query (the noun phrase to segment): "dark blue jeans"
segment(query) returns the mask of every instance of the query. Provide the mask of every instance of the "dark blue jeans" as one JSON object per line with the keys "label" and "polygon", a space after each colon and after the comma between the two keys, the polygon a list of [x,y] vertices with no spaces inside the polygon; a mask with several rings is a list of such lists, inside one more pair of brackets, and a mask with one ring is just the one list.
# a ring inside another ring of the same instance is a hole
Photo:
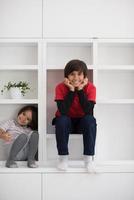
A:
{"label": "dark blue jeans", "polygon": [[67,116],[63,115],[59,117],[56,117],[55,122],[56,134],[56,138],[58,153],[60,155],[67,155],[69,154],[68,150],[68,146],[69,134],[72,133],[79,133],[83,134],[83,142],[84,150],[83,154],[86,155],[94,155],[95,153],[95,149],[96,131],[96,120],[93,116],[89,115],[85,115],[84,117],[80,118],[71,118]]}

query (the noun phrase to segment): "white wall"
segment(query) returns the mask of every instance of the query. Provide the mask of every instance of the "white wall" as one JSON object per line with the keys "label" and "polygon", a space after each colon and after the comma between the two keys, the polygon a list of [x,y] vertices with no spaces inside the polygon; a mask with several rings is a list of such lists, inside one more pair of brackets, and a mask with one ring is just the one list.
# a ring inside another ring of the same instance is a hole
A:
{"label": "white wall", "polygon": [[[0,0],[0,37],[4,38],[10,37],[19,38],[38,37],[42,37],[42,28],[43,30],[43,37],[107,37],[115,37],[120,38],[133,37],[134,33],[134,27],[132,22],[133,18],[134,8],[134,0],[71,0],[65,1],[67,0],[22,0]],[[44,11],[43,15],[43,22],[42,19],[42,3]]]}
{"label": "white wall", "polygon": [[22,38],[35,37],[42,37],[42,0],[0,0],[0,37],[3,38],[10,38],[14,37],[15,38],[19,38],[24,37]]}
{"label": "white wall", "polygon": [[74,0],[46,0],[44,4],[44,37],[107,37],[105,38],[111,37],[111,38],[115,37],[119,38],[134,37],[133,15],[134,17],[134,1],[132,0]]}

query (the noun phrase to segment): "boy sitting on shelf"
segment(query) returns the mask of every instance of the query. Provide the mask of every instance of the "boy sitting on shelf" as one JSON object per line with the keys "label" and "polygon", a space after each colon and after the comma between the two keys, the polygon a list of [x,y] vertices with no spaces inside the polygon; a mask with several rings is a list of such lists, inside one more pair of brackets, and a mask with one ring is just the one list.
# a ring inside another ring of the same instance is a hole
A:
{"label": "boy sitting on shelf", "polygon": [[95,172],[93,157],[95,153],[96,128],[96,120],[93,116],[93,111],[96,99],[96,88],[92,83],[88,81],[87,74],[88,69],[86,65],[83,61],[79,60],[72,60],[66,64],[64,71],[65,78],[63,82],[59,83],[56,87],[55,94],[55,100],[57,104],[58,109],[55,115],[56,115],[52,122],[56,129],[55,134],[56,132],[56,138],[57,146],[59,157],[58,169],[63,170],[67,170],[68,164],[68,153],[69,155],[68,147],[69,133],[83,133],[83,142],[84,150],[83,152],[84,156],[84,160],[85,166],[88,172]]}

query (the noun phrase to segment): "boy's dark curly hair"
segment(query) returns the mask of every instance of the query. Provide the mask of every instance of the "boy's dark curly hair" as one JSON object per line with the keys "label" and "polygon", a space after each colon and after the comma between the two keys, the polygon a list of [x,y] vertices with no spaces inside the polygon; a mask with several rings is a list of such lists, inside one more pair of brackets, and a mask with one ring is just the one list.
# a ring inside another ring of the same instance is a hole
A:
{"label": "boy's dark curly hair", "polygon": [[68,75],[74,71],[79,71],[81,74],[83,71],[84,77],[84,79],[87,75],[87,70],[88,72],[87,66],[83,61],[79,60],[75,59],[77,60],[72,60],[67,63],[64,69],[64,77],[68,78]]}

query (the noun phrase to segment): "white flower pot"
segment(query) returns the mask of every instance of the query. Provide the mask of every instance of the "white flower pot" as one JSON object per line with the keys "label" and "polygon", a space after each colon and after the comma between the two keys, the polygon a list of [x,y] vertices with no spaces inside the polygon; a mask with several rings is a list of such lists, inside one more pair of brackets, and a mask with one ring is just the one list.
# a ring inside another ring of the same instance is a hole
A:
{"label": "white flower pot", "polygon": [[23,98],[23,96],[20,89],[16,87],[15,88],[11,88],[10,91],[10,97],[13,99],[19,99]]}

